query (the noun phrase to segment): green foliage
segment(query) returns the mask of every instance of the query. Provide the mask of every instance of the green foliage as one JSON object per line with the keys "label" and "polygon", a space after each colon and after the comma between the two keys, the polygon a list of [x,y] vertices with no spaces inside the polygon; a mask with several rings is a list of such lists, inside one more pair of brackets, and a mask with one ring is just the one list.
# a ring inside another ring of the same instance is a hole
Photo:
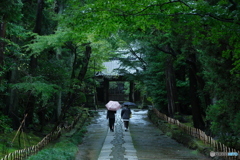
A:
{"label": "green foliage", "polygon": [[236,135],[237,135],[240,129],[240,111],[238,111],[235,116],[234,119],[233,123],[231,125],[232,131],[233,129]]}
{"label": "green foliage", "polygon": [[224,129],[227,129],[224,127],[229,126],[229,118],[227,117],[226,116],[227,109],[225,105],[225,104],[222,103],[222,101],[218,101],[217,104],[210,106],[207,112],[207,119],[211,120],[211,128],[214,133],[220,135],[225,133],[229,131]]}
{"label": "green foliage", "polygon": [[49,99],[51,99],[55,92],[56,93],[58,91],[59,87],[56,85],[52,84],[48,84],[44,82],[39,81],[37,80],[38,78],[42,79],[39,77],[37,77],[35,82],[35,78],[31,77],[26,77],[26,80],[28,80],[31,82],[18,83],[11,86],[16,89],[23,93],[31,92],[35,97],[39,97],[43,104],[43,106],[47,104]]}
{"label": "green foliage", "polygon": [[6,21],[15,21],[19,20],[22,16],[21,11],[23,4],[21,0],[11,1],[13,0],[4,0],[6,1],[1,1],[0,4],[1,7],[0,14],[2,18],[1,18],[0,22],[8,20]]}
{"label": "green foliage", "polygon": [[31,54],[29,56],[33,55],[38,56],[45,50],[50,48],[54,48],[57,49],[57,48],[62,46],[66,42],[70,40],[71,36],[71,32],[67,34],[66,32],[62,31],[57,31],[55,34],[40,36],[34,33],[32,33],[32,36],[35,36],[35,39],[33,41],[34,43],[27,44],[25,47],[26,49],[26,51],[31,51]]}
{"label": "green foliage", "polygon": [[76,93],[77,98],[76,99],[74,103],[74,105],[79,106],[80,106],[85,103],[87,102],[86,96],[83,92],[79,91],[79,93]]}
{"label": "green foliage", "polygon": [[219,137],[219,140],[231,147],[232,147],[236,148],[239,140],[240,139],[238,135],[239,135],[239,126],[240,128],[239,119],[239,112],[235,113],[237,114],[233,114],[234,112],[234,108],[230,107],[229,104],[228,104],[222,100],[220,101],[216,101],[218,102],[214,105],[210,106],[209,107],[207,111],[207,119],[211,121],[211,129],[214,134]]}
{"label": "green foliage", "polygon": [[[6,90],[7,86],[7,81],[6,80],[2,80],[0,83],[1,84],[0,87],[0,91],[2,92]],[[1,74],[1,73],[0,72],[0,74]]]}
{"label": "green foliage", "polygon": [[11,124],[12,123],[10,118],[6,116],[1,114],[0,117],[0,133],[2,133],[6,134],[12,131]]}
{"label": "green foliage", "polygon": [[130,92],[130,83],[128,82],[124,82],[124,94],[128,95]]}

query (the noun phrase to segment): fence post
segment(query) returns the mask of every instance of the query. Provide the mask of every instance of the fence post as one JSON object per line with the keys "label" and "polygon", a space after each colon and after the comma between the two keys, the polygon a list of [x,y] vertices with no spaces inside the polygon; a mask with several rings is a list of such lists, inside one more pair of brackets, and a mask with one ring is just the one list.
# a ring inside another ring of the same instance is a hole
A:
{"label": "fence post", "polygon": [[205,132],[203,132],[204,136],[204,144],[206,144],[207,138]]}

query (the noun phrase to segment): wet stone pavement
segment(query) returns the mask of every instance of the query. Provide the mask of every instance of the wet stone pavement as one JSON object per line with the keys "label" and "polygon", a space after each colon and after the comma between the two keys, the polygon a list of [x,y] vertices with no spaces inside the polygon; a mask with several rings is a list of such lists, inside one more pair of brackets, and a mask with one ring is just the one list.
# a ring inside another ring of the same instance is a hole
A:
{"label": "wet stone pavement", "polygon": [[124,129],[123,123],[120,116],[120,110],[118,110],[116,114],[116,119],[114,132],[110,132],[109,130],[99,156],[98,159],[99,160],[126,160],[130,159],[133,160],[137,160],[136,151],[132,143],[132,138],[129,131],[130,130],[126,131]]}
{"label": "wet stone pavement", "polygon": [[87,128],[88,132],[84,138],[83,143],[79,145],[79,150],[76,156],[75,160],[182,160],[186,159],[191,160],[206,160],[211,159],[193,150],[186,147],[167,136],[160,130],[153,125],[149,120],[147,116],[147,110],[132,109],[133,114],[130,120],[130,124],[129,129],[127,132],[124,130],[123,123],[120,117],[121,109],[116,113],[116,117],[115,128],[114,132],[111,132],[108,127],[108,121],[106,118],[106,110],[98,110],[99,115],[93,119],[91,124]]}

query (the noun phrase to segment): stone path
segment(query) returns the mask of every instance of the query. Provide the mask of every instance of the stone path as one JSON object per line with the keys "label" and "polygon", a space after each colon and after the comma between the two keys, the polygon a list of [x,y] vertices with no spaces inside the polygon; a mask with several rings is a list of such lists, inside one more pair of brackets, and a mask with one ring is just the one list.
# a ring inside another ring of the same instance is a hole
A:
{"label": "stone path", "polygon": [[151,122],[148,118],[146,110],[134,110],[133,113],[134,113],[130,123],[131,133],[134,145],[137,151],[137,155],[139,160],[209,160],[211,159],[199,153],[195,150],[190,149],[179,143],[165,134],[153,124]]}
{"label": "stone path", "polygon": [[117,160],[126,160],[130,159],[133,160],[137,160],[136,151],[134,147],[132,142],[132,138],[130,134],[130,130],[129,129],[126,133],[123,128],[123,123],[120,116],[120,110],[118,110],[116,114],[115,130],[116,131],[112,132],[108,129],[108,133],[106,137],[105,141],[101,150],[98,160],[112,160],[110,159]]}
{"label": "stone path", "polygon": [[116,115],[115,131],[110,133],[108,126],[108,121],[106,118],[106,110],[99,110],[99,116],[93,119],[92,123],[87,127],[88,131],[84,139],[82,144],[79,145],[79,151],[76,156],[76,160],[187,160],[208,160],[211,159],[197,152],[186,147],[167,136],[150,122],[147,116],[147,110],[132,109],[133,115],[130,121],[130,129],[126,133],[123,129],[123,124],[120,117],[120,109]]}

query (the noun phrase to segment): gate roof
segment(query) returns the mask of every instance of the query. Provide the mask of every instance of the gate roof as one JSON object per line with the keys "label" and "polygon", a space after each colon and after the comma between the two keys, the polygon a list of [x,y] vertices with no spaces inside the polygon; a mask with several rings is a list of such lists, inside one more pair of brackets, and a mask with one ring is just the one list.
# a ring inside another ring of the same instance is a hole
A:
{"label": "gate roof", "polygon": [[95,76],[103,76],[107,77],[111,76],[109,77],[114,76],[124,76],[124,74],[119,73],[120,68],[121,69],[125,69],[128,73],[133,74],[137,71],[136,70],[128,68],[123,68],[125,67],[121,66],[121,62],[118,60],[111,60],[107,62],[104,62],[103,64],[105,68],[105,69],[99,72],[97,72]]}

